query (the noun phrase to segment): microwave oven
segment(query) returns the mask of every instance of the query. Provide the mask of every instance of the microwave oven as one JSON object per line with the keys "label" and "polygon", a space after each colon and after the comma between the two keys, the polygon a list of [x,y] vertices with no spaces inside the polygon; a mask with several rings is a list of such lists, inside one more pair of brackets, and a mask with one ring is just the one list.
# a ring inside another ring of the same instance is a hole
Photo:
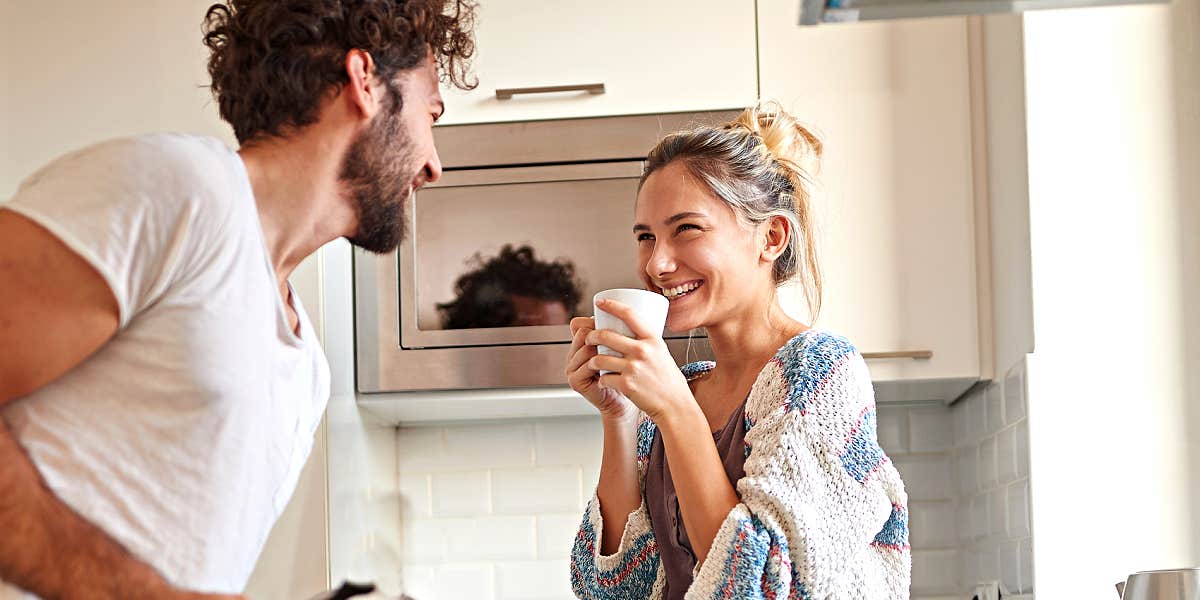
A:
{"label": "microwave oven", "polygon": [[[443,165],[443,176],[411,196],[406,216],[408,232],[397,251],[380,255],[354,250],[354,278],[357,387],[363,393],[565,385],[564,367],[570,341],[569,318],[592,314],[592,295],[601,289],[642,286],[636,266],[636,244],[632,232],[634,201],[646,154],[664,134],[690,127],[730,121],[739,111],[711,111],[521,122],[438,126],[433,133]],[[679,364],[712,357],[703,331],[667,332],[667,344]]]}

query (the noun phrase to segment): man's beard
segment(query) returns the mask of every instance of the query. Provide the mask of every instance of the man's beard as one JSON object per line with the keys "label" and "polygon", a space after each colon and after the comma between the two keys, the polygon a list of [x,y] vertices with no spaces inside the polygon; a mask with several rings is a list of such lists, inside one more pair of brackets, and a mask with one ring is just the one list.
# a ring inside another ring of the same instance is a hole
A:
{"label": "man's beard", "polygon": [[382,254],[395,250],[407,234],[407,198],[411,193],[408,187],[416,176],[416,170],[411,170],[413,149],[411,142],[404,133],[398,111],[386,107],[351,145],[343,161],[340,177],[353,200],[358,219],[358,231],[348,239],[352,244],[370,252]]}

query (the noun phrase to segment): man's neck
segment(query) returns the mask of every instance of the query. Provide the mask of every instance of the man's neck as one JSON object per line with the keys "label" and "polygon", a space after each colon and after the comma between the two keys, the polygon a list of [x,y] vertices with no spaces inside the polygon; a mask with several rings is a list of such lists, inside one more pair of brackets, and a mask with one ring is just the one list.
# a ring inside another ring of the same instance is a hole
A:
{"label": "man's neck", "polygon": [[337,143],[311,129],[286,137],[247,144],[239,150],[250,180],[271,261],[282,289],[292,272],[301,261],[329,241],[352,234],[356,225],[356,216],[339,181],[339,169],[348,143]]}

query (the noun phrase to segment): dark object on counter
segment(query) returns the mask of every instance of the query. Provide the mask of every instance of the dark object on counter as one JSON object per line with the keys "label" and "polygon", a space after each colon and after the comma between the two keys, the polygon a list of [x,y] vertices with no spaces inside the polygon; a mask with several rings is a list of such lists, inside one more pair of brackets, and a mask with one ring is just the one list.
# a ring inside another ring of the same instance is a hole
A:
{"label": "dark object on counter", "polygon": [[375,585],[371,584],[357,584],[349,582],[344,582],[341,587],[330,596],[328,600],[344,600],[356,596],[372,593],[375,589]]}

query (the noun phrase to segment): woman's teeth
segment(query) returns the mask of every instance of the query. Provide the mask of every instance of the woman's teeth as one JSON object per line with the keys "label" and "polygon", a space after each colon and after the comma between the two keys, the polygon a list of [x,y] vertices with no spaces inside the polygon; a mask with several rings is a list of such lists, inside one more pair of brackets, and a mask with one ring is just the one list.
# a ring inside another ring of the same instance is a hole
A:
{"label": "woman's teeth", "polygon": [[671,288],[663,288],[662,291],[664,295],[669,299],[673,299],[684,295],[701,286],[702,282],[692,282]]}

